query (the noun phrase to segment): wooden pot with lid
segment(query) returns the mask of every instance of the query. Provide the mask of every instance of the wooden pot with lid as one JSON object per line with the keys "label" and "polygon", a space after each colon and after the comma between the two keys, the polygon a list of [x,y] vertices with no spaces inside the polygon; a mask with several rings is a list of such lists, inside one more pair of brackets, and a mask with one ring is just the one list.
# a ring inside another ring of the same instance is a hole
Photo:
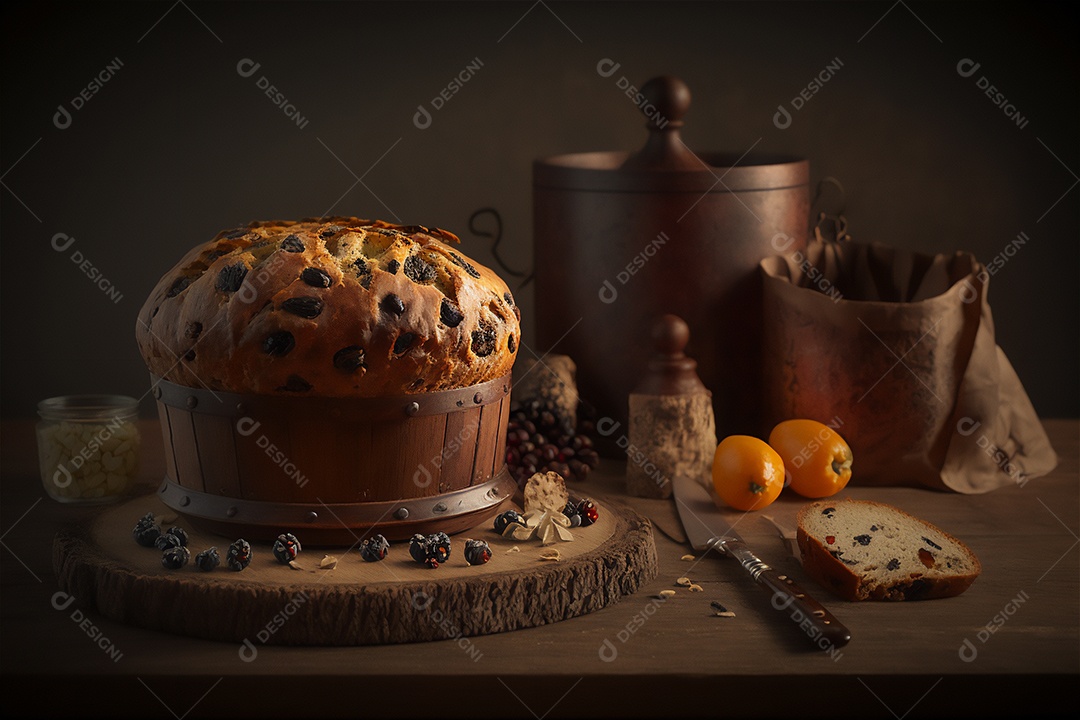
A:
{"label": "wooden pot with lid", "polygon": [[809,164],[805,159],[784,155],[695,153],[681,141],[680,130],[691,100],[688,87],[676,77],[654,77],[641,88],[649,138],[638,152],[595,152],[554,156],[534,161],[533,174],[537,349],[567,354],[577,362],[580,398],[600,417],[614,420],[598,423],[602,444],[610,453],[625,430],[628,398],[651,354],[650,332],[656,319],[668,312],[684,317],[693,334],[686,352],[697,359],[702,380],[712,392],[718,435],[761,432],[761,284],[757,264],[766,256],[805,248],[809,217]]}

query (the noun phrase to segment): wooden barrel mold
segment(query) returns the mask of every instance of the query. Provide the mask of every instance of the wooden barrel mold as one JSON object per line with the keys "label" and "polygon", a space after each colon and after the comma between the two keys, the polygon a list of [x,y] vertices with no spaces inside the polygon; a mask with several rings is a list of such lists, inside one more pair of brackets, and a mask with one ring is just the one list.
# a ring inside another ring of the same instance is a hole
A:
{"label": "wooden barrel mold", "polygon": [[373,531],[393,540],[405,540],[415,533],[461,532],[492,516],[513,493],[515,485],[505,466],[505,442],[510,400],[510,375],[473,386],[440,392],[375,398],[317,398],[235,394],[178,385],[152,377],[165,446],[166,474],[158,493],[163,502],[200,528],[230,537],[268,540],[288,530],[310,545],[352,545]]}

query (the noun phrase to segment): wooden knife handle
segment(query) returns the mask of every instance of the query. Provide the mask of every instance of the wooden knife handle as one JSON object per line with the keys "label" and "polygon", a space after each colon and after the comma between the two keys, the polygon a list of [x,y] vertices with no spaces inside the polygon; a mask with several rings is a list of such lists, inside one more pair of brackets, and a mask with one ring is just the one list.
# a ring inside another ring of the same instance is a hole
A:
{"label": "wooden knife handle", "polygon": [[740,540],[722,538],[715,543],[718,548],[735,558],[763,589],[770,593],[772,607],[785,615],[819,648],[832,654],[851,640],[851,632],[817,601],[808,594],[788,576],[780,573],[762,561]]}

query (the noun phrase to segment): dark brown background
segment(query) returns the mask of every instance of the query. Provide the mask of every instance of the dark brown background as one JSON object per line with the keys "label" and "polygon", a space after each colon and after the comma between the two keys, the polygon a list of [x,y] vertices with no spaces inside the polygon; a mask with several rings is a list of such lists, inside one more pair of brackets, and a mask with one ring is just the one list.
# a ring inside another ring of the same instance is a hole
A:
{"label": "dark brown background", "polygon": [[[1080,164],[1075,11],[1060,5],[833,3],[272,4],[164,3],[112,5],[28,5],[4,10],[3,37],[0,231],[2,235],[2,414],[30,416],[38,399],[57,394],[106,391],[142,396],[149,384],[134,342],[135,314],[154,283],[187,249],[227,227],[253,219],[322,215],[355,181],[363,177],[334,207],[334,212],[392,219],[442,226],[460,233],[467,255],[493,265],[488,241],[468,234],[467,219],[478,207],[495,206],[505,218],[504,258],[519,269],[531,265],[531,160],[563,152],[635,148],[643,141],[642,118],[615,82],[623,74],[637,83],[664,71],[683,77],[695,93],[684,136],[692,149],[741,152],[761,138],[756,150],[798,153],[810,158],[813,177],[836,176],[848,189],[847,213],[855,237],[931,252],[967,249],[988,262],[1023,231],[1030,241],[992,278],[990,295],[999,339],[1043,416],[1075,416],[1080,412],[1077,285],[1080,189],[1073,187]],[[772,124],[773,114],[836,57],[844,65],[782,132]],[[124,66],[60,131],[53,114],[117,56]],[[484,66],[420,131],[411,118],[476,57]],[[67,257],[79,249],[124,295],[113,305]],[[272,81],[310,122],[300,130],[255,86],[260,74]],[[1030,122],[1021,130],[975,86],[984,74]],[[50,248],[50,238],[61,231],[77,239],[63,255]],[[962,57],[982,63],[976,75],[962,79],[955,68]],[[235,68],[243,57],[262,63],[256,75],[243,79]],[[535,300],[524,289],[525,342],[533,344],[528,319]],[[622,64],[610,79],[595,71],[603,57]]]}

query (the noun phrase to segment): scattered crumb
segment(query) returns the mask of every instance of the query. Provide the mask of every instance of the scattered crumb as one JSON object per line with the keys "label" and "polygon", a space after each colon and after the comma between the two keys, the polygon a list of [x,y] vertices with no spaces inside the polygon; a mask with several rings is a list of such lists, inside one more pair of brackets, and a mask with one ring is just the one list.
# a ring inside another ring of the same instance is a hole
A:
{"label": "scattered crumb", "polygon": [[541,552],[539,559],[542,561],[553,561],[558,562],[561,557],[561,552],[557,549],[552,549]]}
{"label": "scattered crumb", "polygon": [[686,554],[681,557],[682,562],[683,561],[692,561],[697,560],[695,556],[690,554]]}
{"label": "scattered crumb", "polygon": [[674,590],[666,589],[659,592],[659,598],[667,598],[675,596],[676,592]]}
{"label": "scattered crumb", "polygon": [[294,560],[288,563],[289,567],[290,567],[295,570],[299,571],[304,569],[301,565]]}
{"label": "scattered crumb", "polygon": [[689,578],[685,577],[679,577],[675,582],[678,586],[688,587],[693,584]]}
{"label": "scattered crumb", "polygon": [[688,587],[689,591],[694,592],[703,592],[703,587],[699,585],[691,583]]}
{"label": "scattered crumb", "polygon": [[339,559],[335,556],[328,555],[324,555],[318,566],[322,569],[334,569]]}
{"label": "scattered crumb", "polygon": [[518,546],[514,546],[504,552],[507,554],[513,553],[517,552],[520,552]]}

